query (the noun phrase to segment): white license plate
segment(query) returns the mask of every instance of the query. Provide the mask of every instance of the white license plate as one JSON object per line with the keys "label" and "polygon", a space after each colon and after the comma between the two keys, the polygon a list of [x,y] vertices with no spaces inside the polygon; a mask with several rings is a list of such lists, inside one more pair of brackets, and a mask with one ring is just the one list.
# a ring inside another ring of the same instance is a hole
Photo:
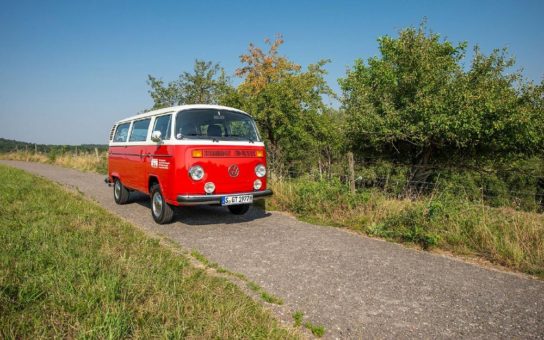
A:
{"label": "white license plate", "polygon": [[228,205],[244,204],[248,204],[253,202],[253,195],[236,195],[232,196],[225,196],[221,197],[221,205],[225,206]]}

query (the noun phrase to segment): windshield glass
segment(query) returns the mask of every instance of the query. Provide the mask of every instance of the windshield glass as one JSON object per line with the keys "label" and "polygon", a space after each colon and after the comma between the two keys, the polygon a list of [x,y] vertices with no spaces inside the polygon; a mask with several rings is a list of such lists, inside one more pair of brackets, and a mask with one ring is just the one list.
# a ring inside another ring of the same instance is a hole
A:
{"label": "windshield glass", "polygon": [[253,119],[247,115],[233,111],[213,109],[192,109],[179,112],[176,118],[176,138],[224,140],[239,140],[260,141]]}

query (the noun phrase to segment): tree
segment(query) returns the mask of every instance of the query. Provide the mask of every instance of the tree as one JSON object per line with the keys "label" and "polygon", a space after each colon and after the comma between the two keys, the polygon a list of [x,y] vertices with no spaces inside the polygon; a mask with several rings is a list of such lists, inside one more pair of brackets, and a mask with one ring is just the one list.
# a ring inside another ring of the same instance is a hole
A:
{"label": "tree", "polygon": [[323,78],[325,73],[323,66],[328,62],[324,60],[308,66],[307,70],[303,71],[300,65],[294,63],[277,52],[284,40],[279,35],[274,41],[265,40],[269,50],[265,51],[252,44],[249,45],[248,53],[241,56],[242,66],[236,71],[236,75],[243,78],[243,82],[239,85],[236,98],[231,97],[231,101],[236,103],[246,111],[253,115],[267,143],[271,164],[276,171],[289,170],[307,170],[309,164],[317,165],[323,144],[329,141],[334,130],[327,123],[332,110],[323,100],[323,96],[332,96],[333,94]]}
{"label": "tree", "polygon": [[509,57],[506,50],[496,50],[486,57],[476,46],[470,69],[464,70],[462,63],[468,46],[465,42],[455,45],[446,40],[441,40],[438,34],[428,32],[422,24],[418,29],[408,28],[400,31],[397,38],[386,36],[378,39],[380,55],[369,59],[366,63],[359,58],[344,79],[339,80],[343,93],[343,107],[348,117],[348,133],[351,143],[350,147],[361,155],[369,154],[392,155],[395,159],[412,164],[411,179],[415,181],[426,181],[431,172],[432,163],[440,161],[462,161],[486,158],[535,155],[544,152],[544,141],[542,135],[544,124],[542,100],[542,85],[536,86],[523,80],[520,72],[506,73],[514,64],[514,60]]}
{"label": "tree", "polygon": [[233,90],[229,83],[229,79],[226,75],[224,69],[218,64],[217,64],[196,59],[194,66],[193,73],[183,72],[176,81],[172,81],[165,85],[164,81],[156,78],[150,75],[148,77],[149,92],[154,102],[153,109],[161,108],[171,106],[189,104],[217,104],[221,103],[223,97]]}

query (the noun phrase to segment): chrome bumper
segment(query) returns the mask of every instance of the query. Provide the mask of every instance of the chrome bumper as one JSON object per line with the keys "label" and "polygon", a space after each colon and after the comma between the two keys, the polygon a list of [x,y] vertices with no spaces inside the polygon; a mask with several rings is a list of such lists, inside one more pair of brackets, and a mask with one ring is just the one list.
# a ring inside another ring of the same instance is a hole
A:
{"label": "chrome bumper", "polygon": [[227,196],[242,195],[252,195],[254,201],[256,200],[263,199],[272,195],[273,193],[271,189],[267,189],[262,191],[247,192],[239,193],[219,194],[209,195],[177,195],[177,202],[181,205],[187,206],[188,205],[196,205],[217,204],[221,204],[221,197]]}

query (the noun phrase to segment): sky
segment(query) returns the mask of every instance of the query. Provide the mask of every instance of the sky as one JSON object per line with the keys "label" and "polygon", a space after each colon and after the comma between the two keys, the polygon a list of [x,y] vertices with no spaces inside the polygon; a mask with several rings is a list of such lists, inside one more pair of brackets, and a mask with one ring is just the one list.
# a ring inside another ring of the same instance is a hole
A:
{"label": "sky", "polygon": [[[494,48],[508,47],[527,79],[539,82],[544,78],[544,24],[542,20],[544,1],[464,1],[321,1],[317,0],[305,1],[234,1],[50,1],[0,0],[0,137],[36,143],[65,144],[107,143],[108,134],[115,121],[148,109],[152,106],[146,82],[148,73],[169,82],[183,71],[191,71],[196,58],[219,62],[230,75],[240,66],[239,56],[246,52],[250,41],[262,47],[265,38],[282,34],[285,41],[279,52],[304,67],[321,59],[329,59],[327,80],[333,89],[339,90],[337,79],[344,76],[347,68],[358,58],[366,59],[378,54],[377,38],[384,35],[395,36],[400,29],[418,25],[425,17],[430,30],[453,42],[468,41],[470,48],[477,43],[486,54]],[[234,78],[232,83],[237,84],[241,80]]]}

